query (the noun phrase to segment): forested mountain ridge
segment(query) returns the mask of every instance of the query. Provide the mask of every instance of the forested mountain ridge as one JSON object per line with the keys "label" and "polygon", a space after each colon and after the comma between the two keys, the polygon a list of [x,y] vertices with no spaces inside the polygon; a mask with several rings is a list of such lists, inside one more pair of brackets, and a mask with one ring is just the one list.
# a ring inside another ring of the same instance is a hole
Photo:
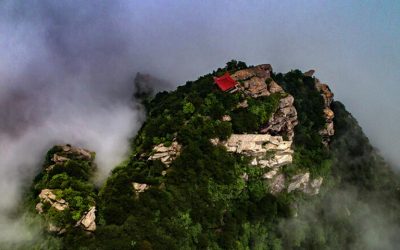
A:
{"label": "forested mountain ridge", "polygon": [[[93,152],[67,145],[54,146],[48,153],[41,172],[35,179],[24,204],[32,214],[39,214],[43,225],[43,238],[27,244],[37,248],[86,249],[394,249],[398,242],[395,233],[400,225],[399,206],[399,179],[372,147],[354,118],[346,110],[343,104],[333,100],[333,94],[328,87],[313,76],[313,71],[304,72],[295,69],[285,74],[275,73],[269,64],[248,67],[245,63],[232,60],[225,67],[178,87],[175,91],[158,93],[153,97],[143,88],[134,96],[141,98],[146,109],[147,119],[138,133],[131,141],[131,155],[114,169],[104,185],[98,189],[91,182],[91,176],[96,170]],[[227,73],[237,85],[229,91],[223,92],[215,82]],[[372,215],[379,216],[373,221],[374,229],[364,227],[361,221]],[[378,234],[382,241],[369,242],[367,235]],[[391,230],[386,231],[389,221]]]}

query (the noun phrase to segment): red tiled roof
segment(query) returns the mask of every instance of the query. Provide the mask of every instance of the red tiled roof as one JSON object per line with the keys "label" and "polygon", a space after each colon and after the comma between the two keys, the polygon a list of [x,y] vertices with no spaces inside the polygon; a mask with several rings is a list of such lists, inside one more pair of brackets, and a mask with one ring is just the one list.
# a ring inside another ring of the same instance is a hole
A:
{"label": "red tiled roof", "polygon": [[222,91],[226,91],[231,89],[234,88],[237,83],[236,82],[236,81],[231,78],[228,72],[226,72],[223,76],[216,78],[214,78],[214,81]]}

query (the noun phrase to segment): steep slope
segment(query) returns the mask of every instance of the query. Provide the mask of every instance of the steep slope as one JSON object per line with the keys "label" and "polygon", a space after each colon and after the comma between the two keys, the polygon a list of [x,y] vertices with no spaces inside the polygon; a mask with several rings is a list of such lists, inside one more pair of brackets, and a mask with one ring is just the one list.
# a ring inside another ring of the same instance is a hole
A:
{"label": "steep slope", "polygon": [[96,196],[93,184],[89,183],[89,179],[95,170],[95,165],[93,162],[95,154],[87,150],[80,148],[76,148],[69,145],[59,145],[54,147],[48,151],[41,175],[37,176],[32,187],[34,196],[33,201],[37,202],[35,208],[38,214],[42,215],[47,225],[47,231],[58,234],[63,234],[75,228],[78,228],[85,231],[92,232],[96,230],[95,215],[96,208],[95,203]]}
{"label": "steep slope", "polygon": [[400,181],[399,175],[393,172],[385,162],[373,148],[357,122],[340,102],[332,102],[332,109],[335,114],[334,122],[335,132],[330,145],[331,156],[333,163],[331,168],[329,185],[325,187],[320,195],[314,199],[298,200],[297,208],[298,212],[295,217],[282,221],[280,225],[282,235],[285,240],[283,246],[287,249],[397,249],[400,243],[398,236],[400,229]]}
{"label": "steep slope", "polygon": [[[86,172],[82,181],[86,182],[83,190],[66,181],[54,184],[55,173],[66,178],[81,178],[80,174],[75,175],[66,163],[75,160],[62,146],[50,151],[41,174],[36,178],[32,197],[40,204],[48,203],[51,209],[62,206],[69,214],[53,234],[59,234],[65,249],[84,247],[91,249],[355,249],[366,249],[375,247],[364,241],[351,215],[362,205],[381,214],[383,206],[390,206],[390,219],[400,222],[395,212],[399,203],[398,178],[372,148],[356,122],[340,103],[333,101],[333,95],[328,86],[312,76],[313,71],[303,73],[298,70],[276,74],[269,64],[249,67],[243,62],[230,61],[225,67],[169,92],[160,92],[149,101],[147,91],[142,92],[148,118],[132,142],[132,152],[129,158],[114,170],[97,195]],[[215,85],[213,79],[227,73],[238,83],[235,91],[223,92]],[[337,194],[350,188],[357,193],[349,202]],[[47,222],[54,222],[47,210],[37,210]],[[76,195],[85,200],[85,207],[73,206]],[[339,213],[326,205],[337,204],[338,198],[343,206]],[[63,195],[70,188],[87,194]],[[93,158],[87,158],[85,162],[80,161],[78,166],[91,166]],[[374,201],[380,201],[382,205],[376,206]],[[92,168],[84,168],[91,173]],[[58,191],[61,195],[51,195]]]}
{"label": "steep slope", "polygon": [[[315,151],[304,147],[302,152],[293,156],[295,151],[291,147],[297,123],[297,112],[294,106],[295,98],[283,90],[271,77],[272,69],[270,65],[237,68],[228,65],[226,69],[222,69],[211,75],[207,75],[178,88],[176,92],[158,94],[150,104],[148,120],[136,138],[134,145],[135,154],[127,166],[117,169],[103,190],[102,197],[108,205],[100,212],[108,224],[116,224],[125,229],[129,223],[129,228],[136,229],[125,235],[136,235],[139,246],[148,242],[156,249],[166,245],[170,248],[201,248],[205,247],[218,248],[235,248],[248,245],[261,234],[245,228],[255,224],[265,231],[273,226],[281,217],[290,216],[292,208],[291,200],[298,195],[295,190],[311,194],[317,194],[322,181],[319,171],[321,166],[329,165],[326,149],[319,132],[320,127],[312,127]],[[314,84],[303,91],[310,94],[313,98],[305,97],[304,106],[319,113],[310,118],[304,118],[310,123],[316,123],[313,119],[321,122],[321,129],[325,124],[323,98]],[[212,80],[213,75],[222,75],[225,70],[229,71],[234,79],[240,83],[240,89],[234,93],[224,93],[217,89]],[[135,183],[146,185],[147,189],[140,193],[134,190],[124,194],[120,190],[129,190]],[[184,231],[176,221],[183,215],[189,219],[189,224]],[[270,240],[262,239],[254,245],[266,246],[273,243],[273,233]],[[250,238],[238,241],[244,230],[248,230]],[[124,183],[125,187],[119,186],[115,187],[116,183]],[[175,144],[179,151],[170,149]],[[111,206],[114,200],[122,202]],[[138,195],[132,196],[135,191]]]}

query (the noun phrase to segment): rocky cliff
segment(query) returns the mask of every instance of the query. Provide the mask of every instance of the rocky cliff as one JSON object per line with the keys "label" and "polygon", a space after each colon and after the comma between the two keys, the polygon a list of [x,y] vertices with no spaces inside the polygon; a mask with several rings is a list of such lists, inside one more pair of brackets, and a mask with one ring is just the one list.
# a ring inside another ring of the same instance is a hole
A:
{"label": "rocky cliff", "polygon": [[34,189],[39,193],[36,199],[36,210],[41,216],[47,224],[47,230],[52,233],[63,234],[75,227],[91,233],[96,230],[95,214],[96,208],[94,200],[93,185],[88,182],[91,175],[96,168],[93,162],[95,156],[94,152],[67,144],[55,146],[48,152],[42,172],[36,180],[34,184]]}
{"label": "rocky cliff", "polygon": [[331,105],[333,101],[333,94],[330,90],[329,86],[326,84],[321,83],[317,78],[316,80],[315,87],[320,93],[323,98],[324,102],[324,114],[326,122],[325,126],[321,131],[320,129],[320,133],[323,137],[323,142],[326,146],[330,141],[330,139],[334,134],[334,122],[333,124],[334,113],[331,108]]}
{"label": "rocky cliff", "polygon": [[[271,78],[272,68],[271,64],[263,64],[253,67],[236,71],[231,77],[239,82],[240,86],[239,90],[244,94],[252,98],[256,98],[277,93],[281,94],[278,107],[266,124],[264,124],[258,132],[262,134],[234,134],[225,141],[219,142],[218,137],[211,140],[214,145],[221,144],[225,146],[228,152],[243,154],[251,157],[251,165],[266,168],[263,178],[267,180],[270,186],[270,192],[276,194],[282,191],[286,188],[288,193],[297,190],[313,195],[318,194],[323,181],[323,177],[317,177],[311,180],[309,172],[300,173],[288,179],[282,174],[281,167],[292,163],[293,159],[293,152],[292,145],[295,134],[294,129],[298,122],[296,109],[294,106],[294,97],[286,92]],[[318,132],[323,136],[322,143],[327,146],[330,140],[330,137],[334,135],[333,122],[334,114],[330,107],[333,100],[333,95],[328,86],[315,79],[315,88],[321,95],[324,101],[324,115],[326,122],[325,128]],[[305,76],[310,77],[314,74],[314,70],[305,73]],[[237,107],[248,108],[242,103],[238,103]],[[229,122],[232,118],[226,119],[221,119]],[[247,172],[243,174],[247,177]]]}

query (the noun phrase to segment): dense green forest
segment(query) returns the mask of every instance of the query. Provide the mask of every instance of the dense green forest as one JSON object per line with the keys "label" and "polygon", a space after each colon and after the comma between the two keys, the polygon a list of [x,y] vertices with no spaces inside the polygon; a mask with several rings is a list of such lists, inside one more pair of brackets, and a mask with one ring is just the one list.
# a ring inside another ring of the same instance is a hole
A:
{"label": "dense green forest", "polygon": [[[44,223],[50,221],[66,229],[62,234],[48,233],[44,226],[41,238],[23,245],[9,248],[34,249],[381,249],[395,249],[396,243],[400,243],[395,234],[400,225],[400,199],[399,178],[372,147],[357,122],[339,101],[333,102],[335,134],[329,146],[324,146],[319,132],[325,125],[323,110],[323,99],[315,87],[315,78],[304,75],[299,69],[285,73],[272,73],[271,78],[293,97],[299,124],[294,128],[293,163],[283,166],[283,172],[290,177],[302,170],[308,170],[312,176],[322,176],[324,180],[319,195],[311,196],[298,192],[271,194],[269,185],[262,177],[264,170],[251,165],[248,156],[228,152],[225,147],[211,143],[210,139],[226,140],[232,134],[257,133],[260,127],[267,122],[278,109],[279,101],[285,94],[277,93],[258,98],[251,98],[240,92],[230,93],[220,91],[214,83],[213,77],[247,68],[244,62],[230,61],[226,66],[179,87],[175,91],[158,93],[152,97],[140,92],[136,97],[141,97],[146,110],[147,119],[136,136],[131,141],[131,151],[129,157],[114,169],[102,187],[95,187],[90,180],[96,168],[93,162],[94,152],[88,159],[72,155],[64,163],[56,165],[51,157],[56,153],[64,154],[60,147],[53,147],[48,153],[41,170],[27,193],[24,206],[31,214],[36,214],[35,207],[39,200],[38,196],[44,188],[55,190],[57,199],[64,199],[70,206],[61,212],[55,211],[53,207],[44,206],[40,217]],[[181,145],[180,153],[168,166],[159,160],[148,160],[156,145],[162,144],[167,148],[175,143]],[[96,230],[90,233],[75,225],[91,206],[96,206]],[[381,238],[387,245],[375,245],[367,240],[372,236]],[[133,183],[146,184],[146,191],[134,191]],[[248,104],[247,109],[236,105],[246,100]],[[220,120],[223,115],[229,115],[232,120]],[[242,178],[243,173],[247,173],[247,179]]]}

